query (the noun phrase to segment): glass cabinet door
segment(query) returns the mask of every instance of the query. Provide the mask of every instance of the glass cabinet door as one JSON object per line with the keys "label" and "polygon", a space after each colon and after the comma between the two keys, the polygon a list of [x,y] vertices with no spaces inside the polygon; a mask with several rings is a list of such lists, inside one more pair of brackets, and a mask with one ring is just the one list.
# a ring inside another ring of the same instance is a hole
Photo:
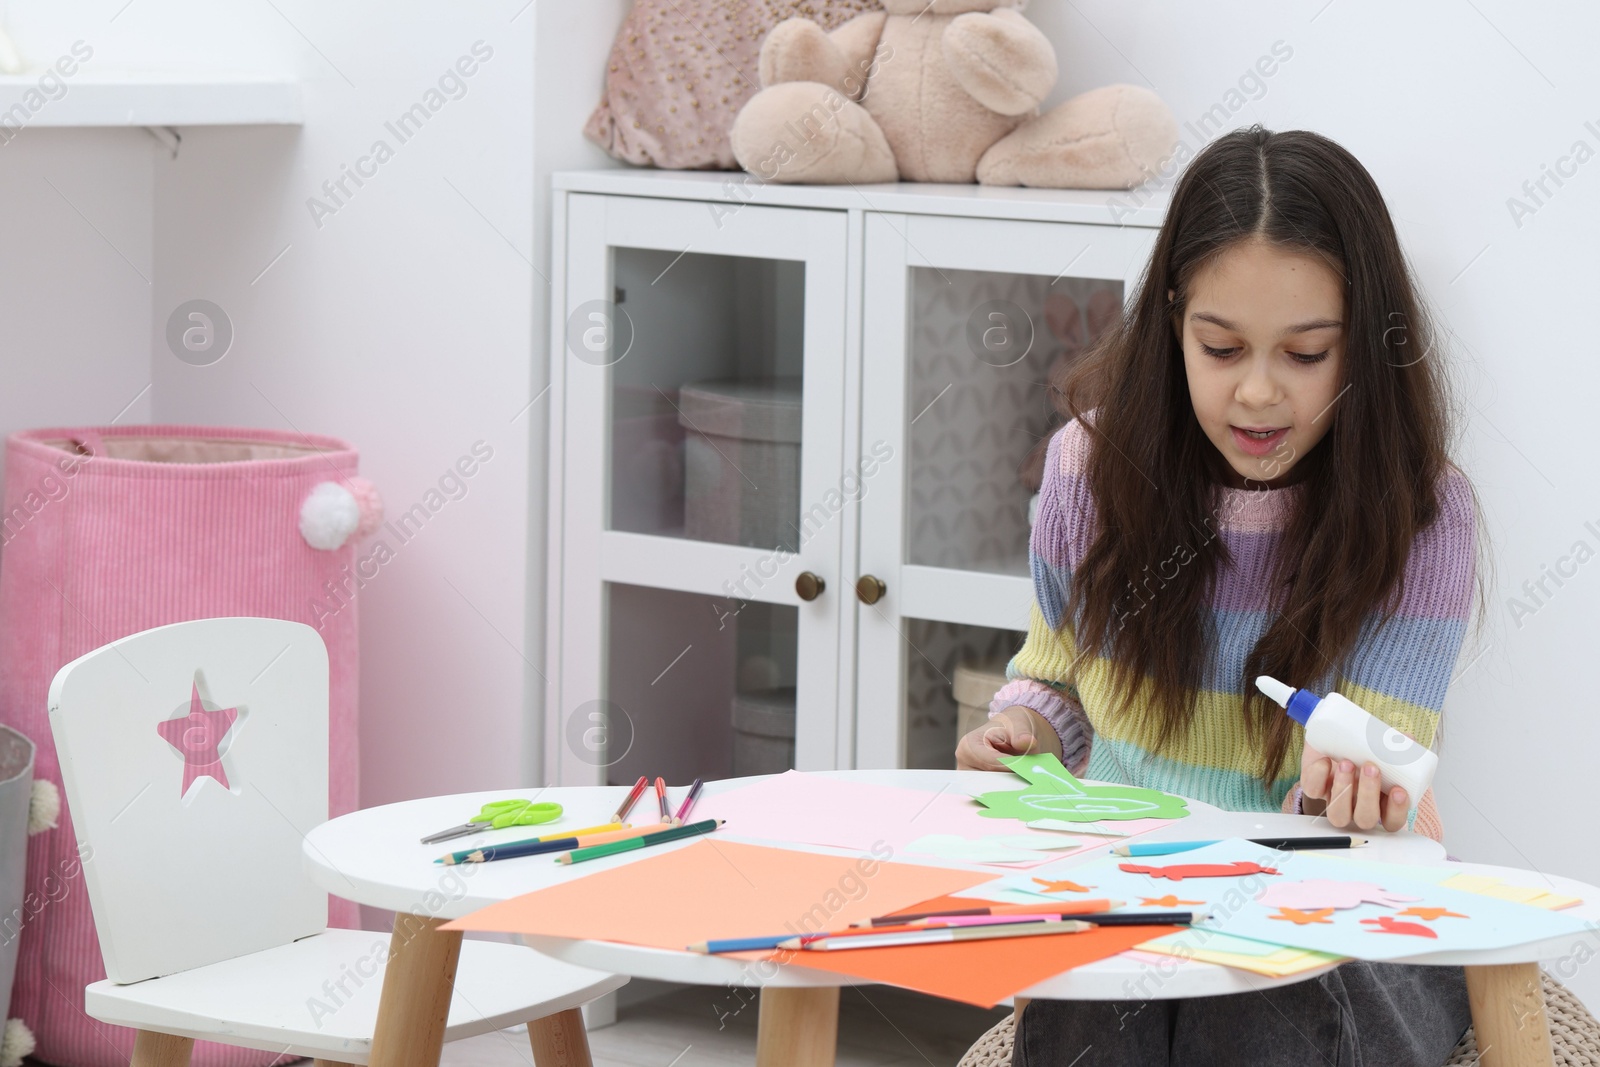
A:
{"label": "glass cabinet door", "polygon": [[559,691],[563,736],[553,739],[561,781],[631,783],[641,774],[683,785],[694,779],[838,765],[837,658],[840,522],[823,502],[841,475],[846,226],[844,213],[571,193],[565,199],[565,293],[555,340],[560,382],[562,543],[558,578],[563,607]]}
{"label": "glass cabinet door", "polygon": [[960,727],[986,708],[1009,657],[1022,643],[1033,593],[1026,553],[1048,436],[1062,424],[1053,393],[1061,375],[1120,316],[1155,237],[1149,228],[869,213],[866,223],[862,437],[891,440],[906,462],[885,468],[884,483],[862,500],[859,571],[870,580],[857,615],[859,649],[857,755],[858,766],[951,766]]}

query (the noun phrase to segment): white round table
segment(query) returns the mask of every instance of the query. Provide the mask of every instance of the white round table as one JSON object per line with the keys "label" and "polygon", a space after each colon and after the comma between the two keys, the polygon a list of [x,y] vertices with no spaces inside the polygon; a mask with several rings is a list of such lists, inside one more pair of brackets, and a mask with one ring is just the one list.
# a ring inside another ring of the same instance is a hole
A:
{"label": "white round table", "polygon": [[[319,825],[304,841],[304,857],[313,880],[334,895],[398,913],[378,1024],[409,1033],[400,1046],[417,1052],[378,1067],[436,1063],[441,1037],[418,1031],[431,1003],[441,1019],[448,1005],[454,958],[439,966],[462,935],[436,929],[440,924],[506,899],[645,857],[655,848],[588,862],[578,869],[523,860],[444,866],[431,862],[443,852],[539,834],[539,827],[513,828],[440,844],[420,845],[420,836],[464,821],[488,801],[512,797],[557,801],[565,808],[561,826],[580,826],[604,823],[627,792],[626,787],[558,787],[480,792],[402,802],[355,812]],[[634,945],[540,936],[523,939],[543,954],[597,970],[674,982],[761,990],[758,1064],[832,1064],[839,986],[855,984],[844,975],[787,964],[756,967],[743,960]],[[1407,957],[1401,962],[1466,965],[1480,1048],[1494,1047],[1484,1067],[1521,1067],[1551,1063],[1537,962],[1571,955],[1578,946],[1565,939],[1488,952],[1438,952]],[[1023,991],[1016,999],[1150,1000],[1247,992],[1303,981],[1333,968],[1333,964],[1286,978],[1273,978],[1196,960],[1167,957],[1158,963],[1127,954],[1064,971]],[[1334,832],[1325,818],[1224,810],[1190,800],[1191,816],[1137,840],[1282,836]],[[819,773],[877,784],[929,791],[980,792],[1017,781],[1010,773],[928,770],[862,770]],[[1437,864],[1446,861],[1442,845],[1418,834],[1374,832],[1361,858],[1401,863]],[[1496,866],[1460,863],[1461,871],[1538,884],[1585,899],[1571,914],[1600,916],[1600,889],[1574,880]],[[1109,837],[1104,844],[1075,852],[1048,865],[1052,875],[1104,854],[1119,840]],[[996,867],[917,856],[907,862],[1004,873]],[[756,781],[749,778],[705,783],[707,797]],[[804,850],[850,854],[848,850],[780,842]],[[655,803],[647,791],[635,812]]]}

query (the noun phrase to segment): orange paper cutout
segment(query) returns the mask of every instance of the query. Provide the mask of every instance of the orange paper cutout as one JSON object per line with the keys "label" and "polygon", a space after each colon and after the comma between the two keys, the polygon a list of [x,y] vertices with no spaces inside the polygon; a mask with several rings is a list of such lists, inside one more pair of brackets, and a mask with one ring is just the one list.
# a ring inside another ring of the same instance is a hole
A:
{"label": "orange paper cutout", "polygon": [[772,958],[799,966],[850,976],[862,981],[890,984],[986,1008],[1043,980],[1073,968],[1108,958],[1147,940],[1186,929],[1180,926],[1141,926],[1101,927],[1076,933],[916,946],[888,947],[850,951],[795,951],[783,953],[736,953],[730,955],[753,959]]}
{"label": "orange paper cutout", "polygon": [[1179,899],[1173,893],[1162,897],[1152,898],[1141,898],[1141,905],[1165,907],[1169,908],[1184,905],[1204,905],[1205,901]]}
{"label": "orange paper cutout", "polygon": [[1412,906],[1397,913],[1398,916],[1415,916],[1428,921],[1434,921],[1441,917],[1452,917],[1469,918],[1469,916],[1454,912],[1446,908],[1438,907]]}
{"label": "orange paper cutout", "polygon": [[1392,916],[1384,916],[1359,920],[1373,928],[1368,932],[1374,932],[1411,935],[1437,939],[1437,934],[1427,926],[1417,923],[1399,921]]}
{"label": "orange paper cutout", "polygon": [[1270,919],[1280,919],[1290,921],[1297,925],[1306,925],[1314,923],[1322,923],[1333,924],[1327,917],[1332,914],[1335,909],[1331,908],[1318,909],[1314,911],[1306,911],[1289,907],[1280,907],[1277,914],[1269,916]]}
{"label": "orange paper cutout", "polygon": [[1074,892],[1087,892],[1097,887],[1091,886],[1083,886],[1075,882],[1068,880],[1052,881],[1035,877],[1033,881],[1043,887],[1041,891],[1046,893],[1067,891]]}
{"label": "orange paper cutout", "polygon": [[574,877],[558,885],[502,901],[446,924],[445,928],[611,941],[679,950],[708,939],[769,936],[835,929],[992,879],[993,874],[879,861],[871,856],[836,856],[704,838],[684,848],[670,847],[624,865],[588,873],[583,863],[570,869]]}

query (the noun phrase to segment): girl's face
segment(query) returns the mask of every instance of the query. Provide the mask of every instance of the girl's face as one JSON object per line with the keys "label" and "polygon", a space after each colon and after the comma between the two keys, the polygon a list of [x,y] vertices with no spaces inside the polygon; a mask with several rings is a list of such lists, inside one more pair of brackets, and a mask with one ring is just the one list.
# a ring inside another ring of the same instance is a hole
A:
{"label": "girl's face", "polygon": [[1250,239],[1228,248],[1195,275],[1180,330],[1190,399],[1201,428],[1237,477],[1233,484],[1282,482],[1292,468],[1318,444],[1331,425],[1340,389],[1344,319],[1343,279],[1321,258]]}

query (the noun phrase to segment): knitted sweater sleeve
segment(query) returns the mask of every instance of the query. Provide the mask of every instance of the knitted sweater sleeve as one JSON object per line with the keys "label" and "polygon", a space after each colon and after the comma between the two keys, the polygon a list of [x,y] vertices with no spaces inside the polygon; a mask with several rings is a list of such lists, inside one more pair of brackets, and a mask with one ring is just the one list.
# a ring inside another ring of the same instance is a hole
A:
{"label": "knitted sweater sleeve", "polygon": [[1029,561],[1035,596],[1029,610],[1029,630],[1023,646],[1006,665],[1007,682],[994,696],[988,713],[992,717],[1010,705],[1035,709],[1054,728],[1061,741],[1064,766],[1078,774],[1087,766],[1094,732],[1080,703],[1067,681],[1074,654],[1070,628],[1063,626],[1071,583],[1072,566],[1086,550],[1093,521],[1093,501],[1082,478],[1088,439],[1076,420],[1056,432],[1047,448],[1045,471],[1029,546]]}
{"label": "knitted sweater sleeve", "polygon": [[[1365,629],[1334,688],[1386,724],[1429,747],[1434,742],[1448,688],[1467,628],[1475,575],[1476,528],[1470,487],[1459,471],[1449,471],[1439,488],[1440,509],[1435,522],[1417,536],[1406,566],[1394,611],[1386,618],[1375,617]],[[1431,788],[1410,812],[1407,827],[1442,841],[1442,826]],[[1287,797],[1284,810],[1299,810],[1299,785]]]}

